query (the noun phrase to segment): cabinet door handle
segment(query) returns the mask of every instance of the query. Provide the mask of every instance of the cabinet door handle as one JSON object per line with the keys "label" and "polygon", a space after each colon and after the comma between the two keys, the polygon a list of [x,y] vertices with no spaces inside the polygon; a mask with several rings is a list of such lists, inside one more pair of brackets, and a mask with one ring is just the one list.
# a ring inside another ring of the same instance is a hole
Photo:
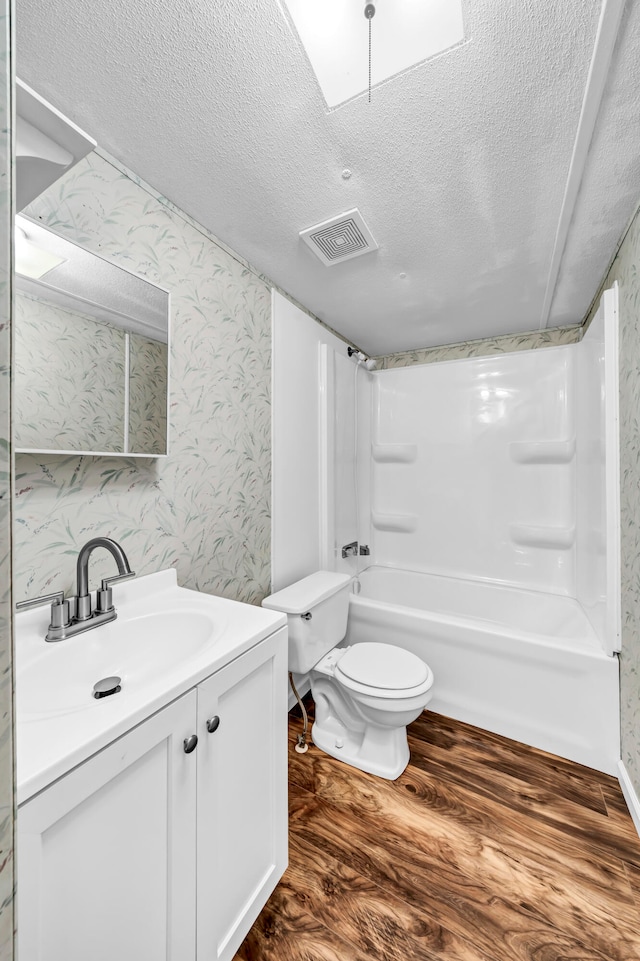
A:
{"label": "cabinet door handle", "polygon": [[219,716],[214,716],[206,720],[206,726],[208,733],[214,733],[218,729],[220,722]]}
{"label": "cabinet door handle", "polygon": [[183,745],[185,754],[190,754],[196,747],[198,742],[198,738],[196,734],[194,734],[189,737],[184,739]]}

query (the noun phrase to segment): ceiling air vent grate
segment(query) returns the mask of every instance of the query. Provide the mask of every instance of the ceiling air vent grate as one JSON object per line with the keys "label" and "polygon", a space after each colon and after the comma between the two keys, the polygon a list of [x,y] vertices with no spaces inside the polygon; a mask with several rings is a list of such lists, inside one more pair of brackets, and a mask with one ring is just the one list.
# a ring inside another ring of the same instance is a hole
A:
{"label": "ceiling air vent grate", "polygon": [[299,235],[325,265],[329,266],[364,254],[379,248],[358,210],[354,209],[302,231]]}

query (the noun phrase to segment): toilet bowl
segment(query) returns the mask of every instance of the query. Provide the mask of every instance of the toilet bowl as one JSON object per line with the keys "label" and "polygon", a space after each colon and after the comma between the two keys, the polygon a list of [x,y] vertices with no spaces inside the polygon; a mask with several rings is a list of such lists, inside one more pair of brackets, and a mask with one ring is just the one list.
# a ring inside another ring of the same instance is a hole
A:
{"label": "toilet bowl", "polygon": [[328,754],[369,773],[393,780],[400,776],[408,764],[410,755],[406,727],[422,713],[432,696],[433,673],[421,659],[406,650],[386,644],[364,642],[350,647],[332,649],[311,671],[311,688],[316,707],[316,718],[312,731],[313,742]]}
{"label": "toilet bowl", "polygon": [[363,642],[349,647],[337,646],[346,634],[351,576],[320,571],[265,599],[262,606],[287,613],[289,629],[289,669],[297,673],[310,673],[312,695],[315,702],[315,720],[312,730],[313,742],[326,753],[368,773],[394,780],[404,771],[409,760],[406,726],[418,717],[431,699],[434,677],[429,667],[414,654],[391,644]]}

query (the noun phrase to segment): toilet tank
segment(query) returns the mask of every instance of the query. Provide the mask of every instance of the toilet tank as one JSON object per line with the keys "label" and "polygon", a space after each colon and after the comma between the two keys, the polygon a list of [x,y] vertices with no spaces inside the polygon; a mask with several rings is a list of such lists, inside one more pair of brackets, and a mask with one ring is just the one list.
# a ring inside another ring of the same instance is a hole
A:
{"label": "toilet tank", "polygon": [[319,571],[262,600],[261,606],[287,614],[289,646],[289,670],[298,673],[306,673],[327,653],[346,636],[350,589],[352,579],[350,575],[324,571]]}

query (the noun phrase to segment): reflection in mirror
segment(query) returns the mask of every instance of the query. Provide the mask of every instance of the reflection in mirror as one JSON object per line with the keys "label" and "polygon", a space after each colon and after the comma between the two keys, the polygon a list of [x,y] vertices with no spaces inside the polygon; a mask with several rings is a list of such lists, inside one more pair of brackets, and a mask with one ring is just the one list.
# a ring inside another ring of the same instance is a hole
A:
{"label": "reflection in mirror", "polygon": [[168,356],[168,294],[161,289],[21,216],[16,218],[16,395],[15,442],[17,449],[158,456],[167,453]]}
{"label": "reflection in mirror", "polygon": [[129,336],[129,447],[131,451],[142,451],[150,453],[162,453],[166,451],[167,422],[167,344],[132,332]]}

